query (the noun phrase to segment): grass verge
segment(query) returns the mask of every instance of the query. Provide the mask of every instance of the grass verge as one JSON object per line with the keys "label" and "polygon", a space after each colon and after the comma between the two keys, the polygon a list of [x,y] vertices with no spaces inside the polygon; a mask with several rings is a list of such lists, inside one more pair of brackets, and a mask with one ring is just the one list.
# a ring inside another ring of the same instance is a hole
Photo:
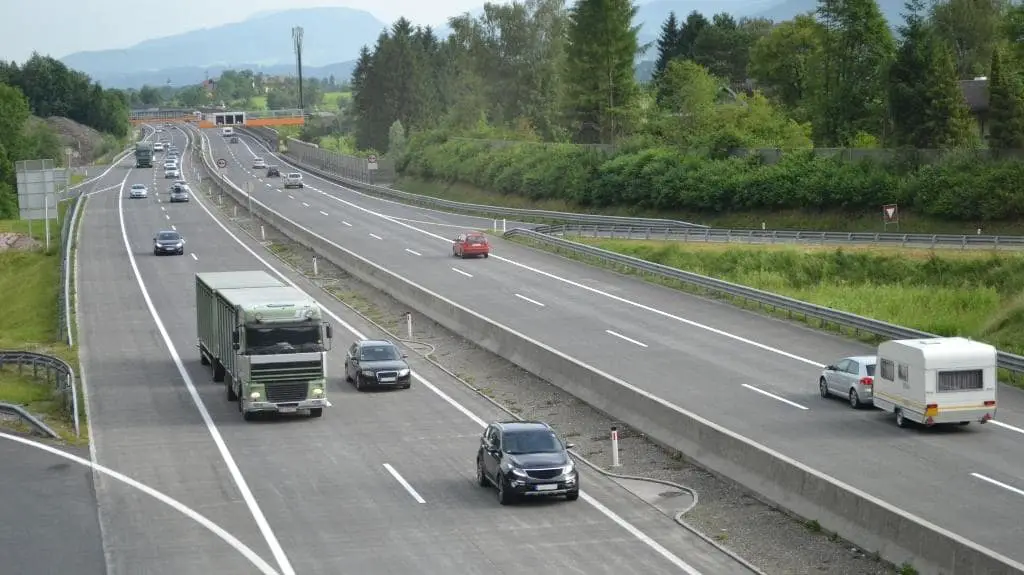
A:
{"label": "grass verge", "polygon": [[[49,253],[39,250],[12,250],[0,252],[0,293],[4,294],[5,312],[0,315],[0,349],[31,351],[56,356],[69,363],[77,374],[79,370],[77,351],[57,340],[59,312],[57,306],[61,290],[59,236],[59,228],[55,244]],[[62,410],[62,404],[53,387],[43,379],[31,379],[31,370],[27,368],[19,373],[17,367],[11,366],[0,371],[0,401],[20,404],[39,417],[69,442],[84,444],[89,440],[83,423],[81,440],[75,438],[73,424]],[[0,229],[17,229],[20,222],[0,222]]]}
{"label": "grass verge", "polygon": [[[838,249],[825,247],[783,246],[740,247],[718,244],[695,244],[676,242],[582,238],[577,241],[640,259],[900,325],[941,335],[971,337],[1012,353],[1024,353],[1024,268],[1024,254],[972,251],[950,252],[871,247]],[[644,276],[644,280],[694,293],[693,286],[658,276]],[[558,251],[562,255],[634,275],[638,274],[611,265]],[[840,330],[846,334],[874,344],[879,338],[850,330]],[[1003,373],[1005,381],[1024,388],[1024,383]],[[555,252],[544,244],[526,241],[533,246]],[[791,317],[787,312],[763,310],[767,313]]]}
{"label": "grass verge", "polygon": [[1024,221],[990,222],[958,222],[933,219],[915,214],[905,208],[901,210],[900,228],[890,225],[887,231],[882,221],[881,206],[877,213],[862,213],[838,211],[822,212],[806,212],[794,210],[782,210],[770,212],[706,213],[639,210],[627,207],[596,208],[562,200],[533,200],[522,196],[506,195],[484,190],[468,184],[428,181],[415,178],[403,177],[397,180],[393,187],[403,191],[456,201],[508,207],[605,214],[610,215],[675,219],[721,228],[742,229],[761,229],[763,223],[768,230],[819,230],[857,232],[886,232],[957,234],[975,235],[980,228],[983,234],[1002,235],[1024,235]]}

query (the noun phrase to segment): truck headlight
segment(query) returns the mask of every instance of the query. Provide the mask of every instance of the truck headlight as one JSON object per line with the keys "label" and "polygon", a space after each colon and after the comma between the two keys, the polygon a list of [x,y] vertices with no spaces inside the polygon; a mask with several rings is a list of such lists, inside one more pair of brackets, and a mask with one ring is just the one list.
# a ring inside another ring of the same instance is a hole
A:
{"label": "truck headlight", "polygon": [[261,397],[261,393],[257,391],[253,391],[250,395],[251,399],[256,400],[260,398]]}
{"label": "truck headlight", "polygon": [[314,388],[311,393],[315,396],[319,396],[323,394],[323,389],[319,388]]}

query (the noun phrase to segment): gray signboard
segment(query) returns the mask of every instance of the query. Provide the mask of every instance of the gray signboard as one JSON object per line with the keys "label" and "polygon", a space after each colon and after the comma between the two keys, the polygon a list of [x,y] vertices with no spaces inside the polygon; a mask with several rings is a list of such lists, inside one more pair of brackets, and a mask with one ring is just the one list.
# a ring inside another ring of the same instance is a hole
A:
{"label": "gray signboard", "polygon": [[39,159],[20,161],[16,162],[16,170],[19,210],[20,220],[31,220],[57,219],[57,211],[58,191],[65,191],[68,181],[68,172],[64,169],[56,169],[54,159]]}

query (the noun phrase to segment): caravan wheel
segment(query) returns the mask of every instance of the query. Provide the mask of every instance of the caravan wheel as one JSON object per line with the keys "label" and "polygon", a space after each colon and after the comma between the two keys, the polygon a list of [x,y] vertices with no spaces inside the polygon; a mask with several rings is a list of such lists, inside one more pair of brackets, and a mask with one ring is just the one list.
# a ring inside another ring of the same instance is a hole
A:
{"label": "caravan wheel", "polygon": [[901,409],[897,408],[895,411],[895,417],[896,425],[901,428],[906,428],[907,424]]}

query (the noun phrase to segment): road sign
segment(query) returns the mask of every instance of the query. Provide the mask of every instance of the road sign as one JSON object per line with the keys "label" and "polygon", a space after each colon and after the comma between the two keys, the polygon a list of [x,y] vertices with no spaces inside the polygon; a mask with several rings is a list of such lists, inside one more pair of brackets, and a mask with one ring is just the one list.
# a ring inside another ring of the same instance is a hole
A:
{"label": "road sign", "polygon": [[897,204],[889,204],[883,206],[883,219],[885,224],[895,223],[899,223],[899,212]]}
{"label": "road sign", "polygon": [[369,170],[378,170],[378,160],[376,155],[371,155],[367,157],[368,167]]}
{"label": "road sign", "polygon": [[222,169],[226,168],[228,163],[226,159],[220,158],[222,159],[217,159],[216,162],[217,166]]}

